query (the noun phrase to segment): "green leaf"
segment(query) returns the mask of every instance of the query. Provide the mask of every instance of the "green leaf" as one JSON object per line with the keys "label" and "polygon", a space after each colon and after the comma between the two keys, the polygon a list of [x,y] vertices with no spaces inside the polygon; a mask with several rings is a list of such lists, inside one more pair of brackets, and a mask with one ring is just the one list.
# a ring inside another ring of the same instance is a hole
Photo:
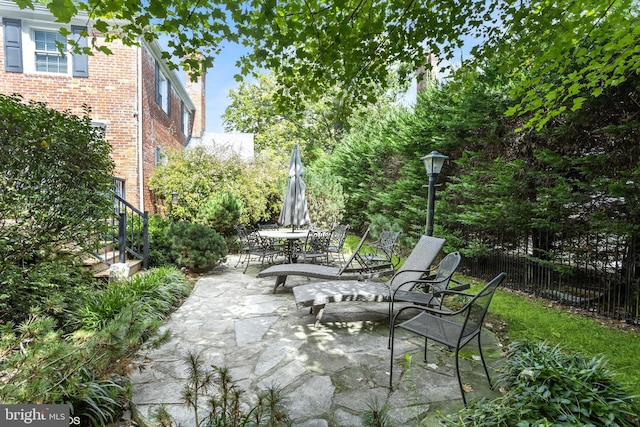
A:
{"label": "green leaf", "polygon": [[580,109],[586,99],[587,98],[581,97],[576,97],[578,98],[574,98],[573,102],[572,111],[576,111]]}
{"label": "green leaf", "polygon": [[69,23],[74,16],[78,13],[78,11],[74,4],[73,0],[52,0],[47,6],[58,22]]}

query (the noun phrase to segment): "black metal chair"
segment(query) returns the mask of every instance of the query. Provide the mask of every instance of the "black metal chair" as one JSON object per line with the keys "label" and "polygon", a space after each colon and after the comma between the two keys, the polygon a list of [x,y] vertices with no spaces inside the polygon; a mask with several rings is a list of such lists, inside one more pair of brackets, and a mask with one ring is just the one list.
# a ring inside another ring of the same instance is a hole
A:
{"label": "black metal chair", "polygon": [[[434,269],[432,269],[419,280],[405,281],[401,283],[391,283],[390,289],[389,306],[389,317],[390,321],[389,338],[389,347],[391,342],[392,323],[395,303],[400,302],[442,308],[443,296],[439,293],[445,290],[461,291],[470,288],[469,284],[457,281],[452,277],[461,261],[461,256],[459,252],[453,252],[446,255],[438,264]],[[451,282],[457,283],[456,286],[450,287]]]}
{"label": "black metal chair", "polygon": [[344,246],[346,239],[347,233],[350,227],[348,224],[338,224],[333,227],[331,231],[331,236],[328,248],[329,255],[331,256],[331,261],[339,261],[337,262],[340,266],[344,265],[346,260],[344,254]]}
{"label": "black metal chair", "polygon": [[328,249],[331,236],[331,231],[317,230],[311,230],[308,234],[303,247],[297,254],[298,258],[302,258],[305,263],[309,262],[325,264],[329,264],[329,253]]}
{"label": "black metal chair", "polygon": [[[459,350],[477,337],[480,356],[489,385],[493,387],[482,351],[480,339],[483,321],[495,291],[507,274],[503,272],[486,284],[482,290],[475,295],[466,294],[458,291],[444,290],[441,294],[457,295],[469,298],[464,306],[454,311],[450,311],[419,305],[413,305],[401,308],[393,317],[391,333],[390,388],[393,388],[393,364],[395,329],[401,328],[425,338],[424,349],[424,360],[427,361],[427,348],[429,339],[433,340],[455,350],[455,356],[456,374],[465,407],[467,402],[459,370]],[[396,325],[399,315],[406,310],[418,310],[420,313]]]}
{"label": "black metal chair", "polygon": [[393,264],[393,256],[396,242],[401,232],[394,232],[387,230],[383,230],[377,240],[373,242],[370,246],[372,250],[365,257],[367,261],[372,264],[379,263],[389,263],[396,266],[397,262]]}
{"label": "black metal chair", "polygon": [[[264,239],[267,239],[271,248],[277,250],[281,253],[280,254],[284,256],[287,250],[287,242],[280,239],[267,238],[263,236],[260,236]],[[262,223],[258,225],[258,232],[266,230],[277,230],[281,227],[276,223]]]}
{"label": "black metal chair", "polygon": [[239,253],[240,254],[239,259],[235,267],[244,262],[247,262],[243,274],[247,271],[251,256],[256,256],[261,263],[261,268],[264,267],[265,260],[269,258],[272,262],[276,257],[281,254],[280,250],[273,248],[271,244],[268,240],[261,237],[258,232],[249,232],[244,226],[237,226],[236,230],[240,246]]}

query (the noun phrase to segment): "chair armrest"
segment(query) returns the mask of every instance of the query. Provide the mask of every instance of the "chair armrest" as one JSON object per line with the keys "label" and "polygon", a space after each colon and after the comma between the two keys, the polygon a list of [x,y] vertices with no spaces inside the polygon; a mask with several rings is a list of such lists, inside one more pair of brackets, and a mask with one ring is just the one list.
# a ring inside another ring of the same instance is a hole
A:
{"label": "chair armrest", "polygon": [[431,307],[427,306],[415,305],[409,305],[401,308],[397,311],[393,317],[393,323],[395,326],[395,321],[399,314],[405,310],[412,309],[419,310],[431,314],[441,316],[450,316],[457,315],[465,311],[468,307],[466,305],[459,309],[454,311]]}
{"label": "chair armrest", "polygon": [[451,277],[451,282],[453,282],[457,284],[456,286],[451,286],[448,288],[449,290],[458,291],[465,290],[470,288],[470,284],[468,283],[464,283],[452,278]]}
{"label": "chair armrest", "polygon": [[435,296],[441,296],[456,295],[464,297],[471,298],[475,297],[476,295],[463,292],[452,289],[444,289],[446,290],[434,291],[433,294]]}

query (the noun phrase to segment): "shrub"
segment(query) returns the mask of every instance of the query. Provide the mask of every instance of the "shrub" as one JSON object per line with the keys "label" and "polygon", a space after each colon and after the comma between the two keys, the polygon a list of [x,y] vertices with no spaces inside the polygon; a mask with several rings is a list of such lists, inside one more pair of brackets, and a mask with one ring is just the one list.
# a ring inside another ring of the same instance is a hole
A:
{"label": "shrub", "polygon": [[150,269],[143,274],[137,274],[126,280],[111,282],[105,289],[92,293],[85,298],[84,305],[75,315],[76,321],[82,329],[91,330],[101,329],[123,312],[134,309],[142,319],[155,320],[161,320],[172,308],[178,301],[187,295],[191,287],[182,273],[171,267]]}
{"label": "shrub", "polygon": [[79,298],[92,288],[93,279],[83,272],[77,262],[70,257],[61,256],[56,259],[48,261],[31,263],[22,266],[10,264],[4,267],[4,274],[0,275],[0,286],[2,290],[0,297],[0,322],[11,321],[15,323],[20,323],[26,319],[31,311],[36,311],[47,314],[55,318],[59,324],[64,324],[66,319],[66,313],[76,305]]}
{"label": "shrub", "polygon": [[[168,163],[155,169],[149,182],[149,188],[154,191],[159,200],[164,200],[169,206],[168,213],[171,219],[194,222],[201,207],[210,197],[217,197],[230,192],[241,200],[242,209],[240,223],[249,224],[270,220],[281,201],[284,188],[278,184],[288,170],[271,160],[260,157],[255,158],[251,163],[242,160],[236,155],[224,151],[218,156],[210,154],[202,146],[192,149],[170,153]],[[175,192],[177,203],[170,203]]]}
{"label": "shrub", "polygon": [[171,245],[168,236],[168,230],[173,221],[156,214],[156,215],[149,215],[148,227],[149,249],[149,265],[152,267],[159,267],[174,264],[174,259],[171,258]]}
{"label": "shrub", "polygon": [[338,178],[326,169],[306,169],[303,179],[306,185],[306,198],[308,203],[308,207],[312,222],[321,228],[330,229],[333,225],[341,222],[342,216],[342,212],[344,209],[346,196],[344,195],[342,185],[338,182]]}
{"label": "shrub", "polygon": [[226,237],[234,235],[235,231],[234,227],[239,223],[242,209],[242,202],[233,192],[226,192],[210,196],[203,205],[199,209],[196,222],[209,227],[215,230],[222,235]]}
{"label": "shrub", "polygon": [[560,347],[549,348],[545,343],[517,342],[511,345],[501,370],[497,385],[506,390],[504,395],[492,401],[479,401],[473,402],[455,416],[449,416],[444,424],[451,426],[555,426],[640,426],[640,412],[637,402],[607,368],[604,360],[594,358],[589,360],[577,355],[566,354]]}
{"label": "shrub", "polygon": [[0,186],[3,192],[0,198],[0,260],[0,277],[11,264],[32,263],[58,251],[72,243],[95,242],[94,236],[107,225],[103,222],[88,220],[92,218],[106,218],[113,210],[112,202],[107,195],[112,185],[113,163],[109,156],[111,148],[102,136],[100,131],[92,126],[88,107],[82,117],[50,109],[43,103],[34,102],[24,103],[20,97],[0,95]]}
{"label": "shrub", "polygon": [[3,357],[2,364],[3,374],[0,378],[0,402],[5,403],[24,403],[45,402],[53,404],[68,403],[72,406],[72,414],[80,417],[83,425],[105,425],[117,418],[130,397],[130,388],[127,379],[114,369],[122,365],[122,360],[132,355],[143,341],[160,325],[160,319],[167,315],[181,298],[187,295],[191,286],[183,274],[174,268],[152,269],[124,281],[111,283],[103,290],[90,297],[85,298],[86,307],[74,316],[74,325],[81,327],[71,335],[56,329],[56,321],[51,317],[33,313],[23,322],[17,326],[12,323],[0,324],[0,353]]}
{"label": "shrub", "polygon": [[171,224],[167,231],[171,250],[171,256],[179,267],[184,267],[192,271],[203,271],[211,268],[215,266],[220,262],[226,260],[227,252],[227,247],[224,238],[214,230],[209,227],[203,225],[180,221]]}

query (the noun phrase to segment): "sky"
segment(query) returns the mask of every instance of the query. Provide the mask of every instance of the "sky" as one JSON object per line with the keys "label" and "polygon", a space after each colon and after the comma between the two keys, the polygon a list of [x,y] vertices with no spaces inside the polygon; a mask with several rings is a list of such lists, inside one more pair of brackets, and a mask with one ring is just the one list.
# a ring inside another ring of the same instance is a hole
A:
{"label": "sky", "polygon": [[241,55],[245,52],[244,48],[238,45],[227,45],[222,51],[219,56],[215,59],[214,66],[207,70],[206,81],[206,132],[224,132],[221,116],[231,101],[228,96],[229,90],[236,87],[240,84],[234,79],[234,75],[239,71],[235,64]]}

